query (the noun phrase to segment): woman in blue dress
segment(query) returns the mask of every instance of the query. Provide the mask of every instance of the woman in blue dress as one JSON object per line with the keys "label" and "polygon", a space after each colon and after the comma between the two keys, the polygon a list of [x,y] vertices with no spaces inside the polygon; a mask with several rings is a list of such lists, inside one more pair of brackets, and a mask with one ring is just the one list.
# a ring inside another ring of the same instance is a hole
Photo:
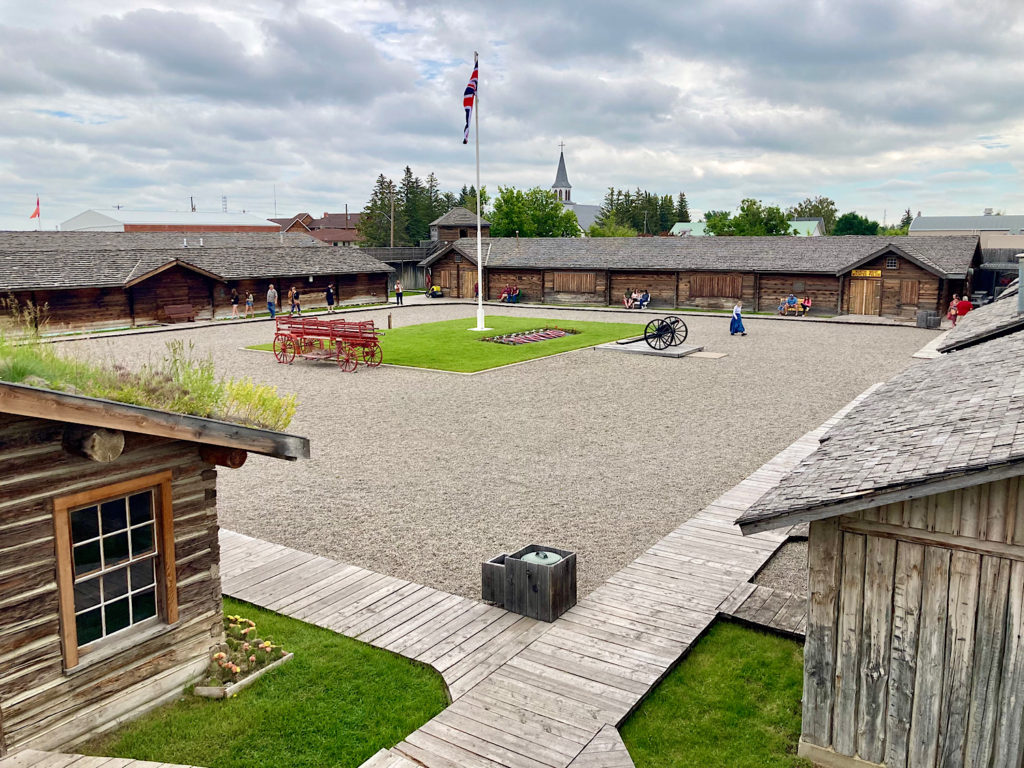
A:
{"label": "woman in blue dress", "polygon": [[747,335],[744,328],[741,315],[742,305],[742,301],[738,301],[734,307],[730,324],[730,335],[735,335],[738,333],[743,336]]}

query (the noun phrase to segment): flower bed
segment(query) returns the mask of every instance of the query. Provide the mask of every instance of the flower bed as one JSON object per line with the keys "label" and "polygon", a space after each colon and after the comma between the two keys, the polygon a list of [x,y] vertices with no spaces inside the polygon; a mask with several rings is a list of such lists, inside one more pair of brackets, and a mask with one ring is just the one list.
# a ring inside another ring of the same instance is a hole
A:
{"label": "flower bed", "polygon": [[224,617],[225,642],[217,646],[212,656],[208,671],[208,676],[203,685],[197,685],[193,691],[197,695],[212,698],[227,698],[256,679],[265,672],[282,664],[294,656],[273,643],[272,639],[258,637],[255,622],[237,615],[228,615]]}

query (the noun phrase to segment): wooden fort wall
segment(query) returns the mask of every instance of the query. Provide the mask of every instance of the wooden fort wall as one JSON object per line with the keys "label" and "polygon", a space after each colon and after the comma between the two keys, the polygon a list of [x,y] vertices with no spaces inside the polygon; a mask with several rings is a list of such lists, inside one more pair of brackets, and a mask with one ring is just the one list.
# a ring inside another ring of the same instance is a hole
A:
{"label": "wooden fort wall", "polygon": [[[66,423],[0,414],[0,628],[0,741],[7,750],[26,748],[56,749],[102,730],[107,725],[179,695],[207,666],[210,650],[222,637],[215,468],[201,459],[195,444],[126,433],[125,451],[114,462],[102,464],[66,452],[63,446]],[[60,620],[53,498],[161,472],[170,470],[178,620],[171,626],[148,627],[146,633],[134,635],[135,627],[109,638],[107,648],[82,656],[77,667],[65,669]]]}
{"label": "wooden fort wall", "polygon": [[805,653],[805,674],[801,755],[833,767],[872,764],[898,766],[967,765],[1020,766],[1023,754],[1024,680],[1024,479],[1010,478],[811,523],[809,551],[809,609]]}

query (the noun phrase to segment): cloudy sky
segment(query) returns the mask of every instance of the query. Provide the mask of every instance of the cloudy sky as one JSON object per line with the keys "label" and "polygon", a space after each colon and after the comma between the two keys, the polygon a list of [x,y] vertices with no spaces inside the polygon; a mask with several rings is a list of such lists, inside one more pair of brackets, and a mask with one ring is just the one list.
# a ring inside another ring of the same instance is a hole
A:
{"label": "cloudy sky", "polygon": [[219,211],[225,194],[230,208],[267,215],[282,214],[362,209],[377,173],[398,176],[407,164],[421,177],[434,170],[445,190],[474,181],[473,148],[461,145],[461,97],[476,48],[481,55],[481,151],[484,185],[550,186],[562,140],[576,201],[598,203],[609,185],[687,195],[693,210],[734,208],[747,196],[785,205],[819,193],[834,198],[840,208],[891,221],[907,208],[927,214],[976,214],[986,207],[1024,214],[1024,4],[1011,0],[984,3],[872,0],[712,0],[688,3],[524,0],[512,3],[228,0],[136,3],[131,0],[0,0],[0,228],[34,228],[28,217],[39,193],[46,229],[86,209],[186,210],[190,194],[200,210]]}

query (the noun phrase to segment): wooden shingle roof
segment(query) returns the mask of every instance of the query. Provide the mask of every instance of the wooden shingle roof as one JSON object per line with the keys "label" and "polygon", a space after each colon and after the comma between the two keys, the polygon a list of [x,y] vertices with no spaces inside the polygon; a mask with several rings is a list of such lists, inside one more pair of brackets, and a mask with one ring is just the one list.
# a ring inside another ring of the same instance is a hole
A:
{"label": "wooden shingle roof", "polygon": [[205,247],[184,249],[22,251],[0,252],[0,291],[72,289],[94,287],[120,287],[174,262],[224,281],[312,275],[392,272],[393,268],[357,250],[324,247],[298,248]]}
{"label": "wooden shingle roof", "polygon": [[975,484],[983,480],[1024,474],[1024,331],[1006,336],[911,367],[877,389],[823,437],[820,447],[737,520],[745,534],[806,520],[821,519],[885,503]]}
{"label": "wooden shingle roof", "polygon": [[1010,286],[996,301],[973,310],[960,319],[957,324],[946,336],[943,342],[937,349],[941,352],[951,352],[971,346],[1005,334],[1024,329],[1024,315],[1017,312],[1017,291],[1015,286]]}
{"label": "wooden shingle roof", "polygon": [[[485,238],[484,250],[491,246],[486,266],[496,268],[647,270],[677,270],[843,274],[859,264],[888,252],[902,254],[942,277],[964,277],[977,251],[979,240],[977,236],[905,237],[842,236],[810,238],[783,237],[625,238]],[[475,238],[465,238],[452,243],[467,259],[475,259]],[[427,267],[448,252],[444,248],[421,263]]]}
{"label": "wooden shingle roof", "polygon": [[[429,226],[454,227],[475,227],[477,222],[477,218],[476,214],[463,207],[455,207],[437,219],[431,222]],[[481,217],[480,221],[482,225],[490,226],[490,223]]]}

